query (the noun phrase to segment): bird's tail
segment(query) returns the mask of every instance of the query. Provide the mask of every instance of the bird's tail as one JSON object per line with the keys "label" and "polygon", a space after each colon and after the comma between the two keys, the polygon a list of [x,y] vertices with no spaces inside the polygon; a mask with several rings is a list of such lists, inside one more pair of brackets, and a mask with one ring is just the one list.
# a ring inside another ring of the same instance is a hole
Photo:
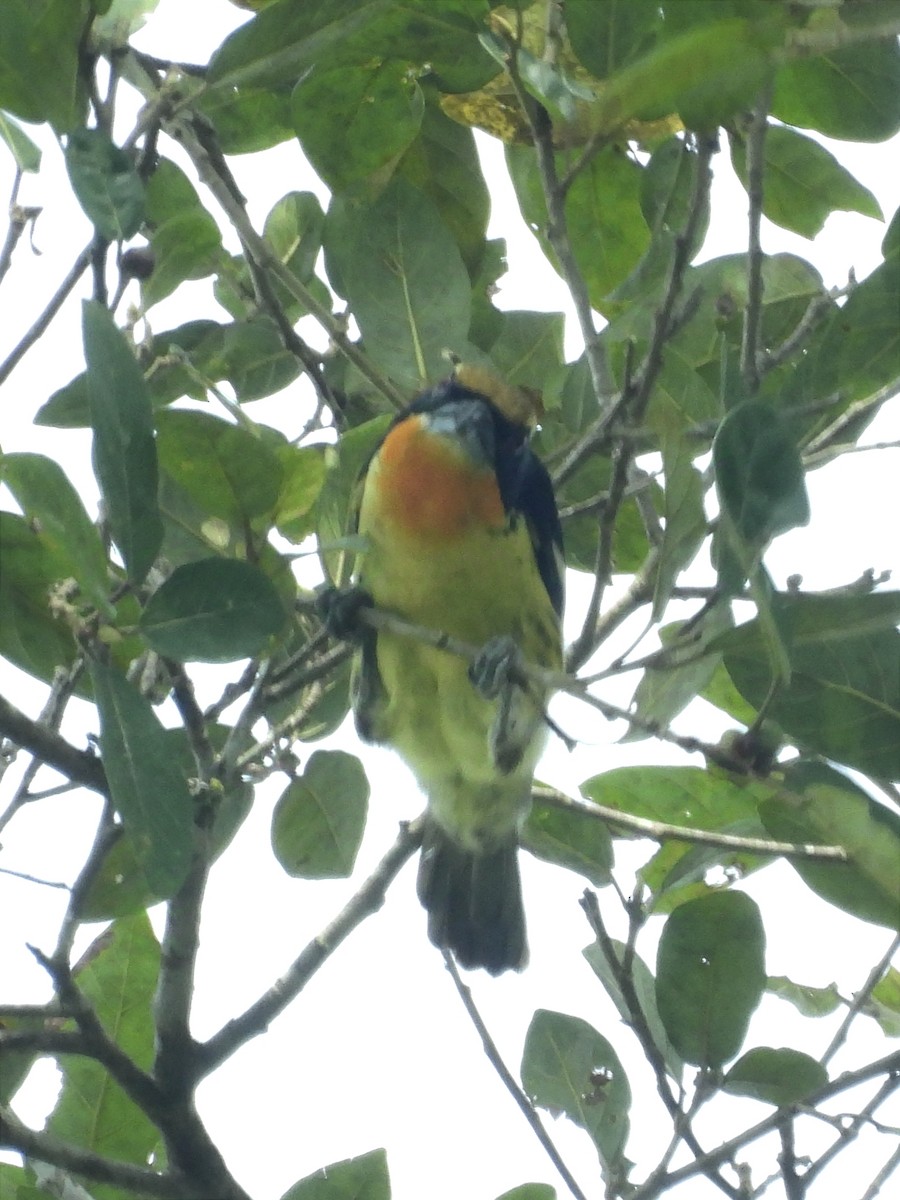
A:
{"label": "bird's tail", "polygon": [[434,945],[452,952],[460,966],[467,968],[484,968],[494,976],[508,969],[520,970],[527,964],[528,954],[516,842],[512,839],[485,853],[477,853],[460,846],[432,819],[426,823],[417,882],[418,897],[428,913],[428,935]]}

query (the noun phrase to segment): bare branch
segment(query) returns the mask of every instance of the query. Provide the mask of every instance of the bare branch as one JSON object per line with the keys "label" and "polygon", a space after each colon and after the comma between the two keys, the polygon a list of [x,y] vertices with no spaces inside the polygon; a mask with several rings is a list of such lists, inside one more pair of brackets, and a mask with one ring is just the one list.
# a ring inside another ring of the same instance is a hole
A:
{"label": "bare branch", "polygon": [[842,1021],[831,1042],[822,1056],[821,1061],[823,1066],[827,1065],[846,1040],[850,1026],[856,1017],[864,1008],[868,1002],[872,992],[890,966],[895,955],[900,947],[900,932],[893,937],[884,954],[871,970],[862,987],[854,996]]}
{"label": "bare branch", "polygon": [[254,229],[241,202],[218,171],[212,159],[195,132],[190,120],[182,117],[168,123],[167,129],[187,150],[201,179],[213,194],[257,265],[276,279],[314,316],[336,346],[373,386],[396,407],[404,407],[405,398],[390,381],[384,378],[361,350],[348,339],[341,323],[281,261],[267,242]]}
{"label": "bare branch", "polygon": [[480,1038],[487,1058],[524,1116],[575,1200],[587,1200],[587,1196],[578,1185],[552,1140],[533,1105],[504,1062],[485,1024],[472,999],[471,991],[463,982],[451,956],[444,951],[444,960],[467,1014]]}
{"label": "bare branch", "polygon": [[[708,1166],[731,1160],[738,1151],[776,1129],[785,1116],[785,1112],[797,1110],[795,1105],[790,1110],[780,1109],[709,1152],[704,1158],[670,1172],[659,1181],[655,1181],[652,1188],[645,1185],[637,1189],[630,1200],[651,1200],[666,1191],[706,1170]],[[900,1078],[896,1078],[896,1073],[900,1071],[900,1049],[861,1068],[843,1074],[808,1097],[802,1108],[807,1109],[818,1107],[822,1102],[881,1075],[892,1076],[891,1083],[896,1087],[900,1082]]]}
{"label": "bare branch", "polygon": [[535,796],[557,808],[578,813],[619,826],[661,842],[673,840],[694,844],[701,844],[765,855],[775,855],[810,861],[847,861],[846,849],[839,846],[787,843],[760,838],[750,838],[659,822],[629,814],[593,802],[571,797],[550,788],[538,786],[532,790]]}
{"label": "bare branch", "polygon": [[546,236],[556,258],[574,306],[585,349],[585,354],[597,403],[607,412],[615,387],[598,335],[586,282],[572,250],[565,207],[566,192],[559,180],[553,142],[552,126],[546,110],[529,95],[523,85],[518,71],[517,56],[518,47],[511,43],[509,49],[508,68],[511,82],[520,105],[528,121],[534,145],[547,214]]}
{"label": "bare branch", "polygon": [[755,395],[759,385],[759,346],[763,291],[762,266],[764,257],[761,245],[760,234],[764,193],[764,150],[771,91],[769,84],[755,106],[747,129],[746,154],[748,209],[747,302],[744,315],[741,352],[741,374],[746,394]]}
{"label": "bare branch", "polygon": [[108,786],[102,764],[99,759],[89,752],[77,749],[54,731],[28,717],[3,697],[0,697],[0,733],[73,781],[104,795],[108,795]]}
{"label": "bare branch", "polygon": [[0,385],[3,384],[27,352],[42,336],[92,261],[93,241],[77,257],[72,267],[47,305],[42,313],[7,357],[0,365]]}
{"label": "bare branch", "polygon": [[900,1144],[899,1143],[859,1200],[874,1200],[880,1194],[882,1187],[900,1166]]}
{"label": "bare branch", "polygon": [[[705,1152],[690,1127],[688,1116],[673,1091],[662,1054],[654,1039],[634,985],[629,962],[620,960],[613,943],[605,927],[596,894],[587,888],[580,902],[603,955],[617,983],[628,1012],[628,1022],[636,1036],[655,1076],[658,1094],[673,1120],[676,1134],[658,1169],[652,1173],[651,1179],[663,1177],[666,1162],[680,1141],[684,1141],[696,1158],[705,1157]],[[732,1200],[742,1200],[740,1192],[718,1174],[712,1165],[705,1173],[710,1181]]]}
{"label": "bare branch", "polygon": [[209,1200],[209,1197],[195,1190],[183,1179],[170,1175],[159,1175],[147,1169],[107,1159],[90,1151],[63,1142],[46,1132],[37,1132],[22,1124],[9,1108],[0,1108],[0,1146],[19,1152],[26,1156],[98,1182],[111,1184],[126,1189],[141,1197],[157,1197],[163,1200]]}
{"label": "bare branch", "polygon": [[284,975],[241,1015],[231,1020],[207,1041],[195,1048],[198,1077],[208,1074],[251,1038],[263,1033],[269,1024],[299,993],[328,958],[355,928],[382,906],[388,886],[421,843],[422,823],[421,818],[402,826],[398,838],[376,868],[340,913],[300,954]]}

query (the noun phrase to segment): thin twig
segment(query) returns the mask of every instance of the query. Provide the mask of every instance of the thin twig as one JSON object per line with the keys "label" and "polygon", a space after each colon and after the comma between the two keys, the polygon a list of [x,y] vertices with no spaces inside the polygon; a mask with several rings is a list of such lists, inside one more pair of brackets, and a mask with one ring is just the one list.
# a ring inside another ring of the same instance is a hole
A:
{"label": "thin twig", "polygon": [[300,301],[328,334],[333,343],[360,372],[368,382],[397,408],[402,408],[407,400],[401,392],[374,367],[367,355],[348,339],[342,324],[282,262],[272,248],[254,229],[242,204],[217,170],[209,153],[195,133],[191,121],[180,118],[166,126],[172,136],[184,146],[204,184],[209,188],[256,264],[279,282],[293,296]]}
{"label": "thin twig", "polygon": [[[664,1174],[666,1165],[680,1141],[684,1141],[696,1158],[702,1158],[706,1153],[690,1126],[689,1115],[684,1110],[673,1092],[663,1056],[654,1039],[633,982],[630,963],[620,959],[605,927],[596,894],[588,888],[583,894],[580,902],[610,970],[618,986],[628,1013],[628,1021],[654,1074],[659,1095],[675,1125],[675,1138],[651,1178],[659,1178]],[[712,1183],[733,1200],[741,1200],[740,1192],[724,1179],[713,1166],[704,1172]],[[632,935],[635,927],[632,921]]]}
{"label": "thin twig", "polygon": [[809,1166],[804,1177],[809,1187],[819,1177],[830,1164],[861,1132],[868,1125],[875,1126],[874,1114],[897,1090],[900,1085],[900,1078],[895,1073],[886,1079],[873,1097],[848,1120],[832,1120],[818,1112],[807,1114],[827,1120],[837,1129],[837,1137],[824,1153]]}
{"label": "thin twig", "polygon": [[775,855],[806,861],[847,861],[847,851],[841,846],[789,843],[760,838],[752,838],[669,824],[640,817],[589,801],[571,797],[548,787],[536,786],[533,790],[534,795],[545,802],[564,811],[575,812],[622,827],[661,842],[675,840],[693,844],[701,844],[765,855]]}
{"label": "thin twig", "polygon": [[886,403],[900,395],[900,379],[894,379],[868,397],[853,403],[827,427],[809,440],[803,448],[805,460],[816,455],[839,440],[844,431],[862,417],[876,410]]}
{"label": "thin twig", "polygon": [[759,387],[759,347],[763,294],[762,266],[764,258],[760,238],[764,193],[764,152],[772,87],[769,83],[756,103],[747,129],[746,154],[748,213],[747,300],[744,314],[741,351],[741,375],[746,395],[753,396]]}
{"label": "thin twig", "polygon": [[565,206],[565,191],[559,181],[554,147],[552,126],[547,111],[526,92],[518,70],[518,45],[509,43],[508,69],[511,83],[530,127],[547,214],[546,238],[559,264],[560,270],[572,300],[585,349],[585,355],[597,404],[606,411],[615,388],[595,323],[586,281],[577,263],[572,249]]}
{"label": "thin twig", "polygon": [[[762,1137],[772,1132],[784,1118],[785,1110],[779,1109],[764,1119],[721,1144],[714,1150],[709,1152],[704,1159],[693,1162],[668,1173],[650,1189],[647,1185],[639,1187],[629,1200],[650,1200],[705,1171],[708,1166],[731,1160],[737,1152]],[[900,1070],[900,1049],[856,1070],[844,1073],[806,1098],[803,1108],[808,1109],[818,1107],[822,1102],[881,1075],[895,1076]],[[900,1079],[891,1078],[891,1082],[896,1086]]]}
{"label": "thin twig", "polygon": [[471,991],[463,982],[451,956],[445,952],[444,961],[465,1009],[481,1041],[487,1058],[524,1116],[532,1130],[571,1193],[578,1200],[587,1200],[587,1195],[578,1185],[545,1128],[535,1108],[504,1062],[485,1024],[472,999]]}
{"label": "thin twig", "polygon": [[900,1144],[898,1144],[872,1182],[860,1198],[860,1200],[875,1200],[881,1191],[882,1187],[900,1166]]}
{"label": "thin twig", "polygon": [[871,970],[860,990],[856,992],[840,1025],[820,1060],[823,1066],[827,1065],[846,1040],[851,1023],[868,1002],[872,992],[890,966],[892,961],[900,946],[900,933],[897,933],[892,939],[884,954]]}
{"label": "thin twig", "polygon": [[0,366],[0,385],[2,385],[30,348],[38,342],[90,264],[92,259],[93,241],[77,257],[72,267],[41,314]]}

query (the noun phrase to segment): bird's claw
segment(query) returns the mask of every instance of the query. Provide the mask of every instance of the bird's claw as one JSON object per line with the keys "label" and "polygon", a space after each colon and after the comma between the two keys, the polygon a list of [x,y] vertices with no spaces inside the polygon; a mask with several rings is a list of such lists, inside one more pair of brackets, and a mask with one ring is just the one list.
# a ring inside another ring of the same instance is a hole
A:
{"label": "bird's claw", "polygon": [[316,609],[329,633],[336,638],[347,641],[359,641],[362,635],[363,628],[360,618],[360,613],[363,608],[374,606],[371,595],[360,587],[354,586],[347,588],[328,587],[319,592],[316,598]]}
{"label": "bird's claw", "polygon": [[469,667],[469,679],[485,699],[494,699],[513,685],[521,680],[523,659],[520,649],[514,639],[507,634],[493,638],[483,646],[478,655]]}

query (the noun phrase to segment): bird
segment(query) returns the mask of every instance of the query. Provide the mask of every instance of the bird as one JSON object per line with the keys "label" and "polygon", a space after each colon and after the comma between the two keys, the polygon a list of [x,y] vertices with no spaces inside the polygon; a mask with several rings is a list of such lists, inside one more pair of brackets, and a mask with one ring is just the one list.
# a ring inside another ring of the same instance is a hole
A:
{"label": "bird", "polygon": [[531,805],[532,776],[548,734],[547,690],[528,681],[523,663],[556,671],[562,667],[563,558],[562,532],[550,476],[528,441],[541,412],[539,392],[509,384],[485,366],[457,362],[452,376],[421,393],[394,419],[363,472],[357,521],[362,550],[356,585],[366,601],[405,620],[482,648],[472,665],[458,655],[391,630],[361,625],[352,676],[351,702],[360,738],[393,747],[412,771],[427,799],[416,893],[427,912],[429,939],[465,969],[483,968],[493,975],[527,965],[528,949],[518,859],[519,834]]}

